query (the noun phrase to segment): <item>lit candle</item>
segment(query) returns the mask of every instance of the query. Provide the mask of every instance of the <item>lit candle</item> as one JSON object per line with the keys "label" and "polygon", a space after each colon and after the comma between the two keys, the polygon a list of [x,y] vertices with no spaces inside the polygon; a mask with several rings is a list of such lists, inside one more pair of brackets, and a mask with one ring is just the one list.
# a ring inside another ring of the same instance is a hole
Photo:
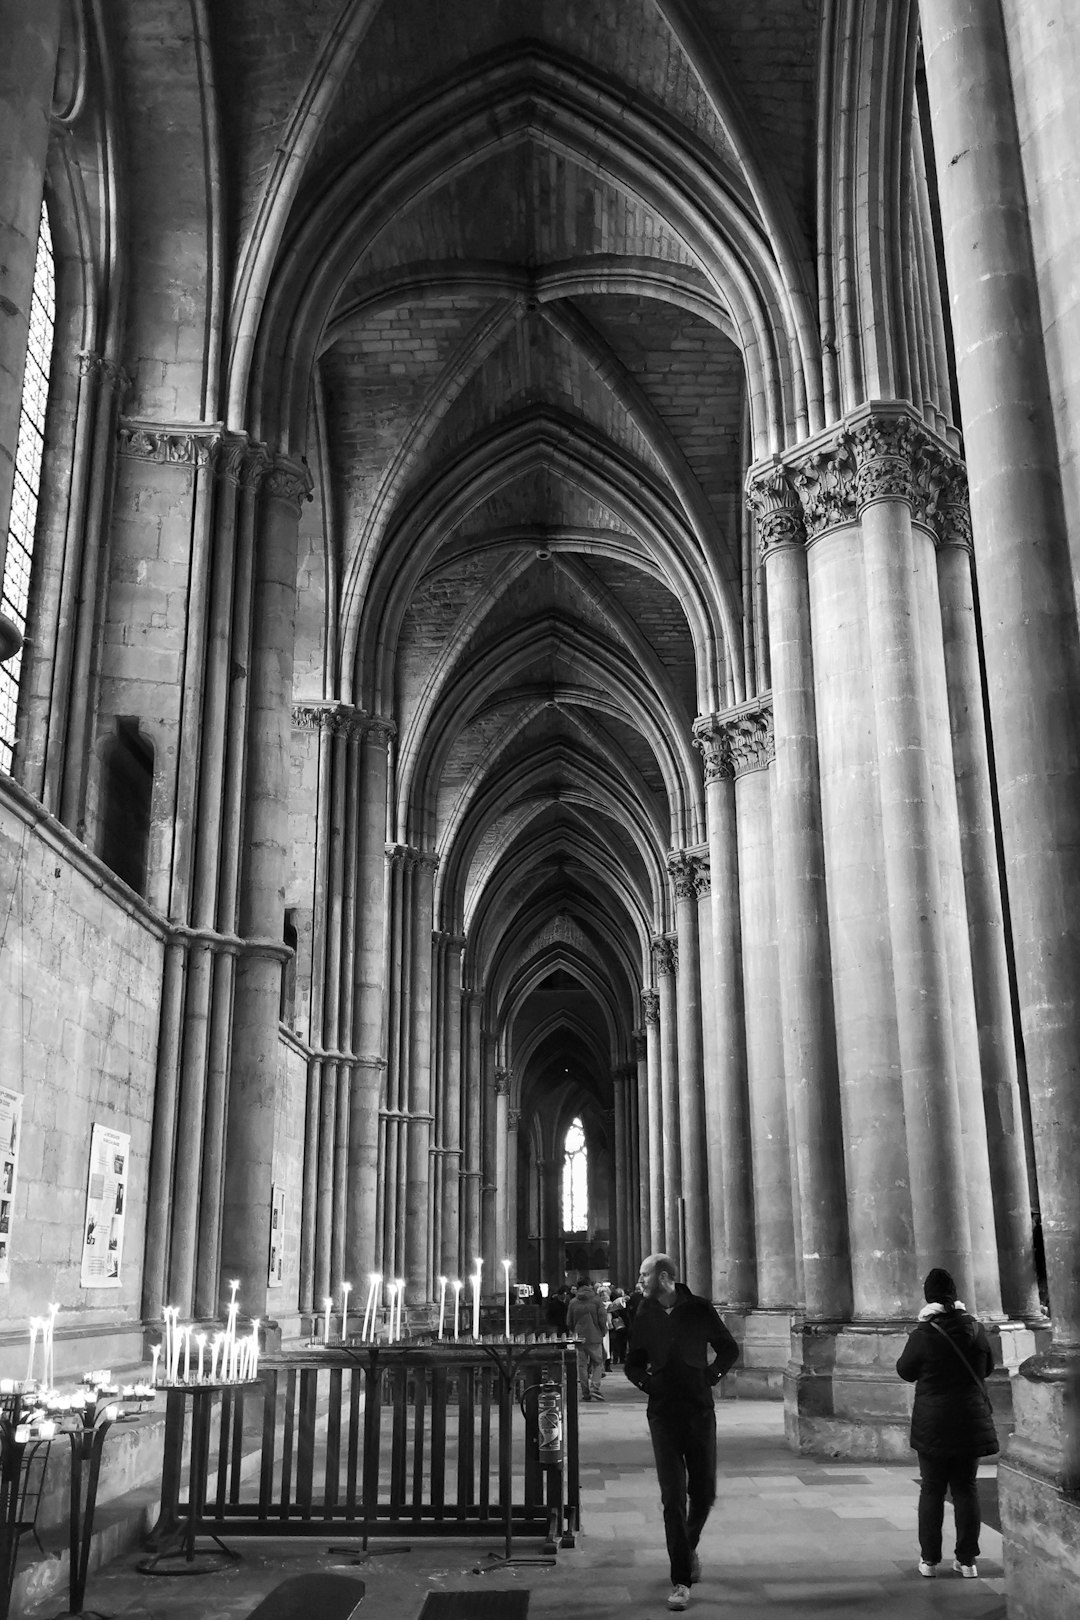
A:
{"label": "lit candle", "polygon": [[157,1387],[158,1369],[158,1363],[161,1352],[161,1345],[154,1345],[151,1350],[152,1360],[152,1369],[151,1382],[154,1387]]}
{"label": "lit candle", "polygon": [[260,1323],[259,1319],[253,1319],[249,1363],[249,1377],[254,1378],[258,1372],[259,1349],[259,1329]]}
{"label": "lit candle", "polygon": [[473,1278],[473,1340],[479,1339],[480,1333],[480,1301],[481,1281],[482,1259],[476,1258],[476,1268]]}
{"label": "lit candle", "polygon": [[398,1282],[397,1319],[397,1332],[396,1337],[399,1342],[403,1336],[402,1329],[402,1315],[405,1287],[405,1278],[400,1278]]}
{"label": "lit candle", "polygon": [[441,1275],[438,1279],[440,1292],[439,1299],[438,1339],[443,1339],[446,1296],[447,1278]]}
{"label": "lit candle", "polygon": [[240,1284],[240,1279],[230,1280],[230,1305],[235,1305],[236,1297]]}
{"label": "lit candle", "polygon": [[344,1343],[348,1336],[348,1329],[347,1325],[348,1317],[348,1301],[351,1290],[351,1284],[347,1282],[342,1282],[342,1339]]}
{"label": "lit candle", "polygon": [[50,1440],[55,1437],[56,1431],[56,1421],[47,1419],[39,1422],[38,1427],[38,1437],[44,1440]]}
{"label": "lit candle", "polygon": [[218,1361],[219,1351],[221,1347],[221,1335],[215,1334],[211,1341],[210,1352],[210,1378],[212,1383],[218,1381]]}
{"label": "lit candle", "polygon": [[197,1372],[198,1382],[201,1384],[204,1378],[204,1351],[206,1343],[206,1333],[199,1333],[196,1337],[196,1341],[198,1348],[198,1368]]}
{"label": "lit candle", "polygon": [[369,1286],[365,1309],[361,1338],[362,1342],[368,1342],[369,1334],[373,1342],[377,1294],[378,1288],[381,1282],[381,1277],[377,1274],[369,1274]]}
{"label": "lit candle", "polygon": [[463,1283],[461,1279],[454,1279],[452,1284],[454,1291],[454,1340],[458,1341],[460,1334],[460,1302]]}
{"label": "lit candle", "polygon": [[190,1325],[183,1330],[184,1354],[184,1380],[185,1384],[190,1383],[191,1361],[190,1355],[192,1332]]}
{"label": "lit candle", "polygon": [[332,1305],[332,1299],[329,1297],[325,1297],[324,1303],[323,1344],[328,1345],[330,1336],[330,1317]]}
{"label": "lit candle", "polygon": [[59,1311],[59,1304],[49,1304],[49,1317],[45,1325],[45,1339],[43,1345],[46,1354],[45,1377],[46,1388],[52,1388],[54,1383],[53,1337],[55,1321]]}
{"label": "lit candle", "polygon": [[503,1259],[502,1264],[504,1271],[504,1323],[505,1336],[508,1341],[510,1337],[510,1278],[511,1260]]}
{"label": "lit candle", "polygon": [[113,1422],[118,1418],[119,1407],[115,1404],[108,1404],[104,1410],[104,1417],[107,1422]]}
{"label": "lit candle", "polygon": [[30,1337],[29,1350],[29,1355],[26,1379],[27,1384],[32,1383],[34,1375],[35,1347],[41,1320],[32,1316],[29,1320],[29,1333]]}

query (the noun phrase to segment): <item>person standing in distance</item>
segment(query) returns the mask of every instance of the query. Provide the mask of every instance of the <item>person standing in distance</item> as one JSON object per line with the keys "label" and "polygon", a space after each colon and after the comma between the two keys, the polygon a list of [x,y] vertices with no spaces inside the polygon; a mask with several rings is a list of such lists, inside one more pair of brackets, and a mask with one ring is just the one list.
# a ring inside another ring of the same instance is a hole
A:
{"label": "person standing in distance", "polygon": [[739,1347],[711,1303],[677,1281],[677,1264],[667,1254],[651,1254],[642,1263],[639,1283],[642,1299],[633,1321],[625,1364],[626,1377],[648,1395],[647,1415],[659,1482],[672,1587],[666,1606],[672,1610],[686,1610],[690,1600],[690,1588],[702,1575],[696,1548],[716,1496],[716,1425],[712,1389],[738,1359]]}
{"label": "person standing in distance", "polygon": [[918,1518],[920,1576],[934,1578],[941,1560],[945,1493],[951,1491],[956,1534],[953,1571],[965,1578],[976,1578],[981,1518],[977,1487],[979,1458],[998,1452],[998,1442],[985,1380],[993,1369],[993,1353],[984,1329],[957,1298],[956,1284],[949,1272],[936,1266],[928,1272],[924,1284],[925,1305],[919,1310],[919,1325],[914,1329],[896,1365],[899,1377],[916,1385],[909,1442],[918,1455],[920,1471]]}

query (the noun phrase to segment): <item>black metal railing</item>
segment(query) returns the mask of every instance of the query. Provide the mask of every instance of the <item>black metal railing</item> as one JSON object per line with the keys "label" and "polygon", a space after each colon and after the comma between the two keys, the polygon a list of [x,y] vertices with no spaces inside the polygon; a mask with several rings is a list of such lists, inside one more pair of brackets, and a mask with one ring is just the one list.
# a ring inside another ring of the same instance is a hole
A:
{"label": "black metal railing", "polygon": [[[168,1390],[161,1515],[151,1538],[159,1557],[195,1557],[195,1538],[280,1535],[355,1535],[365,1549],[371,1536],[504,1537],[508,1557],[512,1537],[542,1537],[545,1551],[572,1544],[580,1519],[576,1368],[573,1348],[560,1343],[493,1342],[474,1344],[411,1344],[318,1349],[263,1358],[257,1382],[241,1385],[192,1385]],[[555,1436],[556,1396],[561,1415],[561,1435]]]}

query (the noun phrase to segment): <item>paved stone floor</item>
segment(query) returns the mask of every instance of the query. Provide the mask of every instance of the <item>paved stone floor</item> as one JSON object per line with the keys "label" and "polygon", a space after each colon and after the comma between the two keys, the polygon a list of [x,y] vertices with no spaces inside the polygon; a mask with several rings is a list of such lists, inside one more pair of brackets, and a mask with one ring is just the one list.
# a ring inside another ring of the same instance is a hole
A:
{"label": "paved stone floor", "polygon": [[[687,1612],[704,1620],[790,1620],[834,1616],[879,1620],[931,1620],[955,1616],[970,1620],[1003,1620],[1005,1607],[1000,1534],[986,1526],[977,1582],[942,1573],[934,1582],[921,1579],[916,1572],[916,1465],[831,1463],[792,1456],[784,1445],[780,1404],[729,1401],[718,1404],[719,1496],[700,1548],[705,1573]],[[582,1407],[583,1531],[574,1549],[561,1551],[555,1568],[522,1565],[477,1575],[472,1572],[490,1544],[427,1543],[373,1557],[357,1574],[368,1583],[361,1620],[416,1620],[428,1592],[530,1589],[530,1620],[613,1620],[628,1613],[657,1620],[665,1614],[669,1581],[643,1398],[617,1371],[605,1380],[606,1402]],[[136,1573],[134,1555],[90,1577],[87,1608],[127,1620],[240,1620],[288,1573],[345,1566],[320,1543],[244,1543],[243,1561],[223,1573],[184,1578],[151,1578]],[[56,1598],[33,1615],[55,1614]]]}

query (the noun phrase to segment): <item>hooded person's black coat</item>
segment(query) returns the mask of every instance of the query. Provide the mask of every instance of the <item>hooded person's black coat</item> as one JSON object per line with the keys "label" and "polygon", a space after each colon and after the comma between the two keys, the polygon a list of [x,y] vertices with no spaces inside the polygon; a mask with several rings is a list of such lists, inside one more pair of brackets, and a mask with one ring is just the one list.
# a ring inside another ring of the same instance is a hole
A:
{"label": "hooded person's black coat", "polygon": [[[916,1385],[910,1432],[911,1448],[931,1456],[988,1455],[998,1452],[998,1441],[988,1400],[961,1363],[957,1349],[979,1379],[985,1380],[993,1369],[993,1352],[982,1325],[963,1309],[947,1308],[916,1327],[897,1363],[899,1377]],[[953,1349],[931,1321],[947,1334]]]}

